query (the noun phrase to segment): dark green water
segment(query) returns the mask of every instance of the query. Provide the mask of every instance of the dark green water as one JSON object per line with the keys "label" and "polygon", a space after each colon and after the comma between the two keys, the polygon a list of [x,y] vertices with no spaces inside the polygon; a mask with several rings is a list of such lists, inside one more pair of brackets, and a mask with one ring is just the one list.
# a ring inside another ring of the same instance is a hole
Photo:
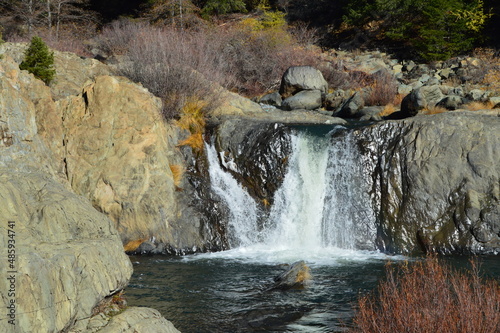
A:
{"label": "dark green water", "polygon": [[[266,291],[273,278],[285,269],[282,265],[221,257],[205,256],[199,257],[131,257],[135,271],[126,293],[129,305],[155,307],[183,333],[200,332],[340,332],[349,324],[354,312],[353,307],[359,295],[372,290],[384,275],[385,260],[379,256],[331,261],[327,264],[310,264],[313,280],[305,289],[288,291]],[[496,278],[500,278],[500,257],[481,257],[483,273]],[[455,266],[467,267],[467,259],[462,257],[448,258]]]}

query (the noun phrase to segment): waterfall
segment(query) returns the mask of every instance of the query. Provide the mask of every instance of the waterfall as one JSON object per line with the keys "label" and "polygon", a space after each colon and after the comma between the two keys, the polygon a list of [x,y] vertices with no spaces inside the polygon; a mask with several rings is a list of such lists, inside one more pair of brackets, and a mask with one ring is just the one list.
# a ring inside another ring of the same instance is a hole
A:
{"label": "waterfall", "polygon": [[220,196],[227,206],[229,210],[228,237],[231,248],[241,246],[247,246],[255,241],[257,221],[257,206],[254,200],[243,188],[232,175],[221,168],[217,155],[217,151],[213,145],[205,144],[209,166],[209,173],[212,188],[216,194]]}
{"label": "waterfall", "polygon": [[[364,168],[363,157],[359,152],[352,131],[346,130],[332,138],[331,134],[324,136],[314,135],[303,130],[291,135],[292,153],[288,158],[288,169],[282,184],[274,196],[274,202],[259,231],[258,225],[259,213],[255,202],[237,181],[220,167],[215,150],[212,146],[207,147],[212,185],[215,191],[225,202],[230,210],[230,237],[237,246],[261,246],[269,250],[282,251],[290,250],[319,251],[330,248],[351,249],[367,248],[364,243],[373,243],[373,239],[369,240],[359,236],[375,225],[375,215],[372,208],[369,193],[370,186]],[[374,237],[372,231],[370,237]]]}

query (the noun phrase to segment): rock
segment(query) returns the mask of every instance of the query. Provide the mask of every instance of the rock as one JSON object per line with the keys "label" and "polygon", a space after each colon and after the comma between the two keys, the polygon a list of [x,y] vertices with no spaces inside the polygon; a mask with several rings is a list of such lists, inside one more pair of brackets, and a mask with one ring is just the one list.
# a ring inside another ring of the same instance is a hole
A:
{"label": "rock", "polygon": [[162,317],[158,311],[150,308],[134,307],[130,307],[119,314],[112,317],[107,325],[99,329],[98,333],[148,333],[152,332],[159,333],[180,333],[171,322]]}
{"label": "rock", "polygon": [[413,89],[414,88],[405,84],[400,84],[398,87],[398,94],[402,95],[406,95],[410,93]]}
{"label": "rock", "polygon": [[429,74],[426,73],[422,75],[418,80],[419,81],[424,84],[430,79],[430,78]]}
{"label": "rock", "polygon": [[220,105],[211,112],[210,116],[238,115],[252,114],[265,113],[261,106],[257,103],[253,102],[249,99],[241,96],[235,93],[223,90],[220,90],[216,93],[220,94],[221,105]]}
{"label": "rock", "polygon": [[466,96],[469,100],[473,101],[477,101],[482,102],[486,101],[488,97],[488,93],[482,90],[478,89],[474,89],[470,91],[469,92]]}
{"label": "rock", "polygon": [[310,66],[294,66],[296,67],[291,67],[286,70],[282,77],[280,88],[279,92],[284,99],[304,90],[319,90],[324,96],[328,91],[328,84],[319,70]]}
{"label": "rock", "polygon": [[498,253],[500,249],[500,153],[500,113],[496,111],[480,112],[453,112],[375,124],[360,131],[361,145],[372,158],[374,169],[367,170],[368,175],[373,173],[373,184],[381,182],[374,191],[380,203],[379,248],[384,251],[409,254],[429,251],[460,254],[475,253]]}
{"label": "rock", "polygon": [[451,68],[443,68],[439,73],[440,77],[445,80],[449,78],[451,73],[453,72]]}
{"label": "rock", "polygon": [[442,99],[437,105],[438,106],[446,108],[448,110],[456,110],[462,107],[463,104],[465,104],[465,100],[462,97],[453,95],[449,95]]}
{"label": "rock", "polygon": [[415,65],[414,61],[411,60],[405,64],[404,65],[403,70],[407,72],[410,72],[415,68],[416,64]]}
{"label": "rock", "polygon": [[276,107],[280,107],[282,103],[282,99],[280,94],[277,92],[272,92],[274,93],[267,94],[260,98],[259,102],[264,104],[271,105]]}
{"label": "rock", "polygon": [[392,72],[394,75],[401,73],[403,69],[403,65],[399,64],[396,65],[391,68],[393,69]]}
{"label": "rock", "polygon": [[493,108],[497,108],[500,103],[500,97],[496,96],[498,97],[489,97],[488,103],[489,102],[492,106],[493,104]]}
{"label": "rock", "polygon": [[407,117],[415,116],[421,110],[434,107],[440,101],[444,98],[444,96],[441,91],[438,85],[432,86],[425,86],[412,91],[412,92],[403,99],[401,106],[401,113]]}
{"label": "rock", "polygon": [[[15,270],[15,298],[11,292],[11,281],[6,278],[0,279],[0,296],[2,307],[6,309],[11,300],[15,300],[16,312],[15,332],[89,332],[87,328],[94,324],[104,324],[103,320],[90,320],[97,305],[104,299],[120,291],[127,285],[132,273],[132,264],[124,253],[120,238],[111,221],[103,214],[94,209],[87,199],[72,192],[64,173],[60,172],[56,156],[40,136],[41,129],[35,117],[45,112],[53,120],[61,116],[53,99],[50,88],[25,71],[20,71],[16,62],[6,54],[0,63],[0,145],[0,217],[4,223],[0,224],[0,247],[7,249],[10,240],[15,239],[16,255],[9,270]],[[6,310],[0,317],[0,332],[11,332],[13,327],[6,319]]]}
{"label": "rock", "polygon": [[357,114],[357,116],[361,119],[359,120],[367,121],[374,120],[372,121],[377,121],[381,120],[381,117],[377,116],[384,110],[384,107],[378,106],[368,106],[370,107],[365,107],[359,110]]}
{"label": "rock", "polygon": [[294,263],[284,272],[275,277],[273,286],[268,289],[273,290],[279,289],[280,290],[299,289],[304,288],[311,279],[310,269],[309,268],[304,261],[299,261]]}
{"label": "rock", "polygon": [[345,92],[343,90],[339,89],[330,94],[327,95],[324,102],[324,107],[328,110],[336,110],[344,101],[345,96]]}
{"label": "rock", "polygon": [[299,109],[312,110],[320,108],[322,104],[322,100],[321,96],[322,94],[320,90],[304,90],[299,92],[294,95],[287,98],[282,102],[282,109],[287,111]]}
{"label": "rock", "polygon": [[358,116],[358,111],[360,111],[364,106],[364,99],[361,93],[359,92],[355,92],[340,108],[340,110],[334,113],[334,116],[344,118],[357,118]]}
{"label": "rock", "polygon": [[438,85],[440,84],[440,79],[439,79],[435,77],[430,77],[432,78],[428,78],[430,79],[426,81],[425,85],[429,86]]}
{"label": "rock", "polygon": [[[287,170],[287,160],[283,158],[291,153],[290,129],[283,125],[272,122],[260,121],[253,119],[228,119],[215,129],[217,151],[221,152],[222,164],[233,173],[238,180],[259,203],[265,200],[271,205],[273,201],[274,194],[281,184]],[[231,167],[236,164],[237,168]]]}

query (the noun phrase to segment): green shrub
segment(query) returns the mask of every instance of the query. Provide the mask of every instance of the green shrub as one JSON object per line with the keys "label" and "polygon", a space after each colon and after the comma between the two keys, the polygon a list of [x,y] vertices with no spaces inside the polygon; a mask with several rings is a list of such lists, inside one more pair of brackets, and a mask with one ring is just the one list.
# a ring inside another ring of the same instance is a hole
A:
{"label": "green shrub", "polygon": [[32,38],[30,45],[26,51],[25,50],[24,59],[19,66],[21,70],[26,70],[31,73],[37,78],[41,80],[48,85],[54,79],[55,73],[55,69],[53,68],[54,62],[54,55],[40,37],[36,36]]}

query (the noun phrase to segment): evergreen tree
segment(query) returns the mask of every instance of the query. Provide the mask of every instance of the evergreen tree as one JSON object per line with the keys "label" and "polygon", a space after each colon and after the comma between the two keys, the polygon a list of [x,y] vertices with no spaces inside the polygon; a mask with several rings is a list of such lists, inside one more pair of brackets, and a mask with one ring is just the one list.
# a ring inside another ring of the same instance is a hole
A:
{"label": "evergreen tree", "polygon": [[53,79],[55,75],[55,69],[53,68],[54,62],[54,57],[53,52],[50,52],[47,46],[40,37],[36,36],[32,38],[29,48],[25,51],[24,58],[23,62],[19,66],[21,70],[26,70],[31,73],[37,78],[41,80],[48,85]]}

